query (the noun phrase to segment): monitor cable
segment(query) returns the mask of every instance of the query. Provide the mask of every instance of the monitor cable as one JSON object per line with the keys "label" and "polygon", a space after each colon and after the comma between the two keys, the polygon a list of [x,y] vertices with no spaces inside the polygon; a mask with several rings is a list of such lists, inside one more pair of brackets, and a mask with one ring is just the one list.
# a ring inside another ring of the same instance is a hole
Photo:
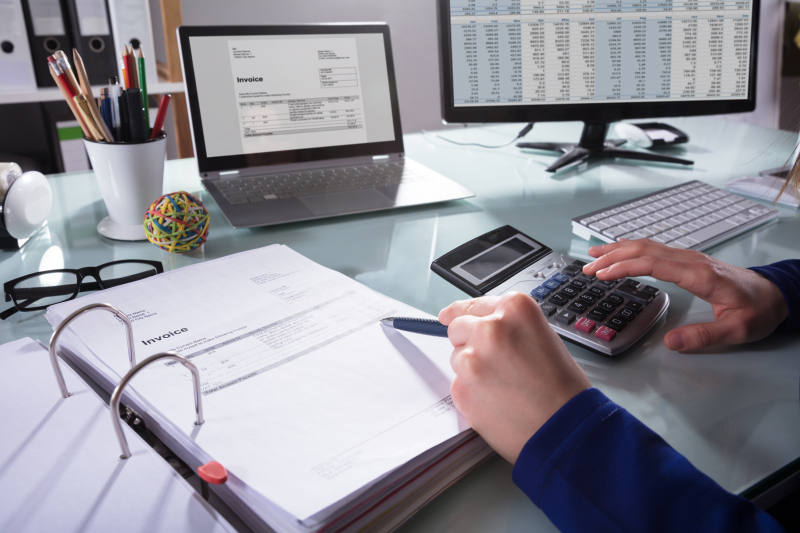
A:
{"label": "monitor cable", "polygon": [[435,133],[424,130],[420,130],[423,135],[431,135],[441,140],[460,146],[475,146],[490,149],[502,148],[512,144],[529,133],[534,128],[534,123],[532,122],[526,125],[517,135],[514,139],[504,144],[498,145],[487,145],[479,143],[467,143],[455,141],[447,138]]}

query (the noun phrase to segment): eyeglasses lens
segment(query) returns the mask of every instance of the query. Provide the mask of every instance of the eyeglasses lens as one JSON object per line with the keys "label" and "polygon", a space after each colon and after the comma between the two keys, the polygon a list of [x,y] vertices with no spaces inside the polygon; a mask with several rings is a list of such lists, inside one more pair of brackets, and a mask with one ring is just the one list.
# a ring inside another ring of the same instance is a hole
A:
{"label": "eyeglasses lens", "polygon": [[60,272],[44,273],[18,282],[12,289],[12,295],[16,302],[18,307],[27,308],[48,306],[68,300],[75,294],[77,287],[77,277],[74,273]]}
{"label": "eyeglasses lens", "polygon": [[105,267],[99,271],[99,275],[106,288],[110,288],[116,286],[147,278],[157,273],[156,268],[148,264],[131,262],[132,263],[121,263]]}

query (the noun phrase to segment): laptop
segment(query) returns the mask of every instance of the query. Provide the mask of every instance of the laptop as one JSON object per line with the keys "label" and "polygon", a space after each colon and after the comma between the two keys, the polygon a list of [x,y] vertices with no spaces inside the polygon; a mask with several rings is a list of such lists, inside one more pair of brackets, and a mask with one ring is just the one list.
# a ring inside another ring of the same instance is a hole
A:
{"label": "laptop", "polygon": [[179,27],[178,36],[194,148],[203,184],[234,228],[246,228],[454,200],[475,196],[471,191],[405,156],[388,25],[380,23],[265,26]]}

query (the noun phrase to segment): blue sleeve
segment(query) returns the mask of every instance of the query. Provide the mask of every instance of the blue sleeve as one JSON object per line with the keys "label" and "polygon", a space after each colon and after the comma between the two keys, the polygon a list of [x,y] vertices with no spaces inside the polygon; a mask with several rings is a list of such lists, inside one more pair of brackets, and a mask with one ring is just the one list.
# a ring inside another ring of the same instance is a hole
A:
{"label": "blue sleeve", "polygon": [[784,532],[779,523],[746,499],[729,493],[693,466],[662,439],[629,413],[611,401],[597,389],[589,389],[579,394],[559,410],[525,445],[514,467],[513,480],[548,517],[561,532],[634,532],[649,531],[672,532]]}
{"label": "blue sleeve", "polygon": [[749,269],[757,272],[775,284],[779,289],[783,295],[787,303],[789,310],[789,315],[787,321],[781,326],[786,329],[797,329],[800,325],[800,260],[786,260],[768,265],[756,267],[752,267]]}

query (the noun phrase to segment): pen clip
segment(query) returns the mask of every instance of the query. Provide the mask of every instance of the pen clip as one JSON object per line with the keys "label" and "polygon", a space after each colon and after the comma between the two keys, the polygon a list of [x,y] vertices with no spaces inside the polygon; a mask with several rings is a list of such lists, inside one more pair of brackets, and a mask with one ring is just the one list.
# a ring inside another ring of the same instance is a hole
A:
{"label": "pen clip", "polygon": [[95,310],[102,310],[110,312],[122,321],[126,328],[126,334],[129,360],[132,368],[135,366],[135,350],[133,342],[133,335],[131,323],[128,317],[122,312],[109,304],[101,303],[94,303],[81,308],[72,313],[56,327],[50,340],[49,349],[49,355],[51,364],[53,369],[63,398],[66,398],[71,395],[68,391],[56,357],[57,341],[67,325],[80,316]]}
{"label": "pen clip", "polygon": [[163,352],[149,357],[144,360],[132,368],[120,381],[112,393],[110,401],[110,410],[113,424],[122,452],[120,459],[128,459],[131,455],[130,450],[120,422],[119,405],[123,391],[135,375],[145,367],[158,360],[165,359],[170,359],[181,363],[192,372],[194,389],[196,420],[195,425],[201,425],[204,423],[199,371],[196,366],[183,357],[173,352]]}

